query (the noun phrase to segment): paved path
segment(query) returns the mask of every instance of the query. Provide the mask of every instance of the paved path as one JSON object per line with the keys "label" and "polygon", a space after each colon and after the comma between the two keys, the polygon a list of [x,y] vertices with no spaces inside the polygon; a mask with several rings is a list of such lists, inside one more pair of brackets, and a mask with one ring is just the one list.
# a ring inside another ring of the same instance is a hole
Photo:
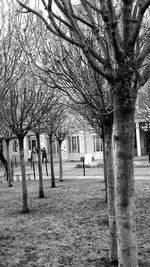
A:
{"label": "paved path", "polygon": [[[96,168],[98,167],[90,168],[85,168],[85,177],[83,174],[83,168],[76,168],[76,165],[81,163],[77,162],[64,162],[63,165],[63,175],[64,179],[84,179],[82,178],[91,179],[103,179],[103,168]],[[150,168],[146,167],[138,168],[137,166],[134,171],[135,175],[135,179],[150,179]],[[29,164],[26,168],[27,180],[30,179],[34,179],[33,169]],[[21,171],[20,167],[16,167],[18,168],[14,168],[14,180],[21,180]],[[50,173],[50,163],[48,163],[47,166],[48,172],[48,176],[46,175],[46,171],[45,164],[42,164],[43,170],[43,178],[51,178]],[[57,163],[54,164],[55,168],[55,175],[56,179],[59,179],[59,164]],[[4,168],[0,168],[0,177],[3,177],[4,172]],[[38,174],[37,163],[36,166],[35,171],[36,175],[36,179],[38,179]]]}

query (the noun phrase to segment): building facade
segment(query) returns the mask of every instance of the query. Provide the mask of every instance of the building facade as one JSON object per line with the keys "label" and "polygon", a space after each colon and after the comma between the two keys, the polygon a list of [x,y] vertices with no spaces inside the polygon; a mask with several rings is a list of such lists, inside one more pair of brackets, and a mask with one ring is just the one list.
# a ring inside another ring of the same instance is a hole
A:
{"label": "building facade", "polygon": [[150,138],[149,123],[145,122],[136,121],[135,124],[135,143],[134,147],[135,155],[139,156],[140,157],[141,155],[145,155],[150,153]]}
{"label": "building facade", "polygon": [[[103,146],[102,139],[97,136],[94,132],[89,133],[89,132],[80,131],[75,134],[68,136],[62,143],[62,157],[64,161],[80,161],[81,157],[84,157],[86,153],[87,154],[91,156],[91,158],[95,160],[104,158],[103,157]],[[25,160],[26,162],[30,160],[31,158],[31,152],[33,148],[33,147],[37,147],[37,145],[36,136],[32,133],[30,132],[24,139],[24,152]],[[17,162],[16,163],[20,161],[19,154],[19,142],[17,138],[13,137],[11,141],[10,142],[10,158],[13,162]],[[49,138],[47,134],[41,134],[40,136],[41,148],[45,147],[45,148],[47,152],[48,158],[50,161],[50,151]],[[59,154],[58,144],[56,140],[54,140],[53,143],[53,152],[54,160],[58,160],[59,158]],[[3,153],[6,159],[6,143],[5,141],[2,137],[0,140],[0,149]]]}
{"label": "building facade", "polygon": [[[80,161],[82,157],[85,157],[85,155],[89,155],[92,159],[96,160],[103,159],[103,140],[97,135],[93,132],[79,131],[74,134],[68,136],[62,143],[62,157],[64,161]],[[135,156],[139,156],[144,155],[150,153],[150,131],[149,133],[150,126],[145,122],[141,122],[137,120],[135,123],[135,133],[134,152]],[[24,150],[25,162],[30,161],[31,157],[31,152],[33,147],[37,147],[36,137],[31,131],[24,139]],[[19,140],[14,136],[10,142],[10,159],[16,163],[20,161],[19,146]],[[47,134],[41,134],[40,136],[41,148],[45,147],[47,154],[49,161],[50,159],[50,151],[49,138]],[[59,160],[59,149],[58,144],[55,139],[53,142],[53,152],[54,160]],[[6,159],[7,156],[6,153],[6,143],[4,139],[0,137],[0,149],[3,153]]]}

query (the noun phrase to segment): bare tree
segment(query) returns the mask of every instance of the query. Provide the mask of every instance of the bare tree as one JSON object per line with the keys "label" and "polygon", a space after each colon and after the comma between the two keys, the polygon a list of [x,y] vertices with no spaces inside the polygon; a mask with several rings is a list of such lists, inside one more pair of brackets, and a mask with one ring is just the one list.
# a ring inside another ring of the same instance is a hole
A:
{"label": "bare tree", "polygon": [[55,188],[56,186],[55,178],[54,167],[53,150],[53,143],[54,135],[56,131],[59,124],[59,121],[60,113],[62,113],[62,108],[61,97],[62,96],[58,97],[55,103],[55,104],[52,109],[48,112],[47,111],[46,123],[43,124],[43,131],[47,133],[49,138],[50,152],[50,157],[51,175],[51,188]]}
{"label": "bare tree", "polygon": [[39,178],[39,198],[44,198],[44,194],[43,181],[42,165],[41,162],[41,152],[40,137],[40,131],[38,128],[35,132],[36,134],[37,146],[38,158],[38,162]]}
{"label": "bare tree", "polygon": [[69,129],[64,126],[67,126],[63,124],[65,124],[66,114],[61,113],[59,118],[58,119],[58,125],[54,135],[55,135],[56,139],[58,143],[59,155],[59,181],[63,181],[63,173],[62,156],[62,143],[64,140],[67,134]]}
{"label": "bare tree", "polygon": [[3,99],[2,106],[2,112],[3,120],[5,123],[13,132],[19,139],[20,157],[21,168],[22,176],[22,182],[23,204],[23,212],[28,212],[29,209],[28,206],[27,190],[26,183],[26,173],[24,157],[24,138],[27,133],[30,130],[41,121],[41,119],[46,113],[48,104],[52,96],[48,91],[43,88],[41,84],[36,83],[36,81],[33,76],[29,71],[24,68],[24,76],[22,80],[17,83],[14,87],[9,90]]}
{"label": "bare tree", "polygon": [[[15,85],[21,77],[22,76],[22,72],[20,71],[21,65],[20,56],[21,58],[22,53],[21,49],[19,47],[17,42],[13,25],[15,18],[16,11],[15,9],[13,13],[11,7],[9,7],[9,3],[7,0],[5,3],[5,6],[3,2],[3,7],[0,11],[1,18],[0,25],[0,84],[1,84],[0,88],[0,92],[1,96],[0,101],[3,102],[3,100],[11,88],[15,86]],[[2,115],[1,117],[1,133],[6,142],[7,146],[7,171],[8,185],[12,187],[12,168],[10,159],[9,154],[9,143],[12,137],[12,129],[11,129],[5,125],[2,119]],[[0,112],[3,113],[3,110],[1,105],[1,110]]]}
{"label": "bare tree", "polygon": [[12,134],[13,134],[11,129],[7,127],[6,126],[3,122],[1,118],[1,124],[0,133],[1,137],[5,140],[7,149],[6,160],[7,158],[7,166],[5,167],[7,174],[7,178],[9,188],[10,187],[14,186],[12,185],[13,177],[13,170],[12,161],[10,159],[10,150],[9,146],[10,144],[10,140],[12,140]]}
{"label": "bare tree", "polygon": [[2,99],[9,89],[12,86],[16,83],[22,74],[19,69],[20,67],[20,59],[22,52],[19,47],[16,38],[15,31],[13,25],[15,18],[14,11],[13,13],[11,7],[9,10],[8,5],[8,1],[5,2],[6,6],[4,5],[0,12],[1,14],[1,18],[0,27],[1,25],[0,34],[0,81],[1,85],[0,89],[1,95],[1,99]]}
{"label": "bare tree", "polygon": [[[17,36],[21,47],[26,57],[28,64],[29,64],[33,74],[41,83],[47,85],[47,90],[51,90],[51,91],[55,92],[55,108],[53,103],[49,103],[49,111],[47,111],[47,116],[46,121],[42,120],[41,127],[35,129],[37,138],[39,139],[38,134],[42,131],[46,130],[49,136],[50,148],[51,170],[51,187],[55,187],[55,181],[54,168],[53,159],[52,146],[54,133],[56,130],[58,123],[58,118],[62,109],[60,103],[61,95],[60,91],[58,94],[58,89],[57,85],[55,85],[47,74],[44,67],[45,63],[45,54],[43,54],[44,51],[43,36],[47,34],[46,32],[44,33],[41,32],[41,24],[39,19],[35,19],[35,24],[33,23],[33,16],[29,14],[27,23],[25,23],[22,15],[18,16],[18,22],[15,26]],[[39,169],[40,178],[41,176],[41,167],[38,161]],[[35,29],[35,25],[37,29],[37,34]],[[50,111],[50,106],[53,106],[51,110]],[[22,27],[18,27],[19,24]],[[32,64],[28,63],[32,61]],[[52,41],[54,44],[53,40]]]}
{"label": "bare tree", "polygon": [[[35,75],[51,88],[58,89],[65,94],[66,98],[70,98],[73,103],[76,103],[77,108],[83,115],[83,117],[87,116],[90,123],[103,137],[104,145],[104,171],[106,190],[107,191],[107,181],[108,183],[108,187],[112,189],[108,191],[111,193],[109,204],[112,210],[112,214],[109,212],[110,229],[115,230],[111,225],[115,225],[114,220],[115,220],[114,209],[114,183],[112,153],[112,127],[113,123],[112,102],[112,94],[110,90],[110,87],[95,71],[94,72],[81,51],[73,46],[68,46],[66,42],[62,42],[57,39],[48,32],[42,30],[42,26],[38,18],[34,26],[32,16],[28,16],[28,24],[25,29],[25,32],[18,36],[22,47],[34,66],[34,71]],[[117,255],[116,234],[111,230],[110,247],[110,258],[112,262],[117,259]],[[61,127],[61,131],[57,129],[57,139],[59,138],[60,173],[60,177],[62,177],[61,151],[61,144],[65,135],[62,131],[62,124]],[[107,180],[107,167],[111,168],[108,172],[109,176]],[[108,151],[106,160],[105,161],[106,155],[105,151]],[[54,176],[53,172],[51,169],[52,177]],[[54,132],[56,127],[53,125]],[[53,169],[53,164],[51,164],[51,168]],[[32,39],[32,47],[30,44]],[[71,105],[75,108],[75,104]],[[107,166],[105,162],[109,162]],[[107,199],[107,192],[106,193],[106,201]],[[36,25],[36,31],[34,30]]]}
{"label": "bare tree", "polygon": [[[47,91],[47,97],[49,93],[49,97],[47,99],[43,99],[46,101],[44,103],[46,112],[42,114],[41,120],[38,121],[38,125],[35,121],[33,129],[36,135],[37,143],[38,160],[39,180],[39,197],[42,198],[44,197],[43,180],[42,168],[41,159],[41,152],[40,137],[40,133],[45,133],[47,132],[49,136],[49,142],[51,139],[55,128],[54,125],[56,124],[56,120],[58,116],[59,112],[57,112],[59,99],[59,95],[57,95],[57,92],[52,91],[52,93],[50,93],[50,88],[47,88],[45,84],[43,85]],[[54,172],[53,159],[52,146],[51,142],[50,142],[50,146],[51,162],[51,183],[52,187],[55,187],[55,179]]]}
{"label": "bare tree", "polygon": [[[110,258],[112,262],[117,260],[117,252],[116,229],[114,187],[113,158],[112,150],[113,150],[112,138],[113,124],[113,116],[112,93],[109,84],[93,70],[82,53],[78,49],[71,46],[71,45],[67,47],[67,43],[56,40],[54,49],[49,43],[49,46],[45,45],[43,54],[42,58],[46,57],[45,71],[49,79],[47,77],[47,83],[52,83],[58,87],[66,96],[70,98],[71,102],[70,106],[78,111],[89,123],[99,135],[103,137],[104,165],[104,173],[105,177],[106,191],[108,186],[108,206],[109,214],[110,236]],[[107,191],[106,193],[106,201],[107,199]]]}
{"label": "bare tree", "polygon": [[[142,43],[138,43],[141,36],[141,31],[145,16],[150,4],[150,0],[141,0],[129,1],[123,0],[118,1],[112,0],[91,2],[87,0],[80,0],[80,6],[73,6],[70,0],[66,0],[42,1],[43,6],[47,12],[48,16],[26,5],[24,5],[22,1],[16,0],[22,7],[38,16],[46,26],[48,30],[52,32],[71,43],[80,47],[93,68],[111,84],[113,89],[114,119],[114,131],[115,153],[114,162],[115,170],[116,210],[118,238],[118,257],[120,266],[129,266],[134,267],[138,265],[136,227],[134,211],[135,210],[134,197],[134,173],[133,169],[134,143],[134,119],[135,105],[139,84],[145,82],[149,77],[149,73],[150,62],[145,60],[150,51],[149,38],[149,30]],[[62,16],[57,14],[51,6],[53,1],[61,11]]]}
{"label": "bare tree", "polygon": [[[54,135],[58,143],[59,157],[59,181],[63,181],[63,172],[62,155],[62,142],[70,135],[77,132],[79,129],[78,124],[79,124],[78,122],[71,109],[69,109],[66,105],[62,106],[62,111],[60,112],[56,122],[56,130],[54,134]],[[67,104],[68,106],[68,103]]]}

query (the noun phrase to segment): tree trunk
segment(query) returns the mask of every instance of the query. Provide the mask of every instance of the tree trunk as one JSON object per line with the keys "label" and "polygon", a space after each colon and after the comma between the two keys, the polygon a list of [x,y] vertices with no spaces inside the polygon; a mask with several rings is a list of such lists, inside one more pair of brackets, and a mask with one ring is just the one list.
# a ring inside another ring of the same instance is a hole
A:
{"label": "tree trunk", "polygon": [[53,158],[52,143],[52,134],[49,134],[49,138],[50,148],[50,154],[51,168],[51,188],[55,188],[56,187],[55,182],[54,167]]}
{"label": "tree trunk", "polygon": [[105,148],[106,165],[107,175],[107,193],[108,207],[109,227],[109,235],[110,235],[109,239],[109,243],[110,261],[113,263],[118,261],[117,242],[117,232],[116,225],[115,206],[115,200],[114,181],[114,177],[113,158],[113,145],[112,138],[113,126],[113,122],[114,121],[110,120],[105,124],[104,124]]}
{"label": "tree trunk", "polygon": [[62,161],[62,157],[61,146],[62,142],[61,141],[57,143],[59,143],[59,181],[63,181],[63,170]]}
{"label": "tree trunk", "polygon": [[107,173],[106,158],[105,143],[104,129],[103,131],[102,129],[103,133],[102,139],[103,141],[103,166],[104,176],[105,190],[106,194],[105,192],[105,198],[106,204],[108,202],[107,197]]}
{"label": "tree trunk", "polygon": [[38,133],[36,133],[37,144],[38,158],[38,163],[39,179],[39,198],[44,198],[44,194],[43,183],[43,175],[42,170],[41,157],[41,153],[40,138],[40,134]]}
{"label": "tree trunk", "polygon": [[[114,155],[115,155],[114,162],[115,186],[116,217],[117,223],[118,252],[119,267],[138,267],[137,243],[136,230],[135,207],[134,184],[134,168],[133,164],[134,154],[134,109],[135,103],[134,94],[131,100],[131,90],[127,87],[123,86],[123,82],[120,88],[121,92],[115,93],[113,97],[114,105],[114,140],[115,144]],[[126,94],[130,94],[128,99]],[[126,98],[126,102],[124,101]]]}
{"label": "tree trunk", "polygon": [[8,186],[10,187],[14,186],[12,184],[12,179],[11,164],[9,150],[10,139],[8,139],[6,140],[7,150],[7,172]]}
{"label": "tree trunk", "polygon": [[19,141],[20,155],[21,170],[22,178],[22,187],[23,203],[23,212],[25,213],[29,211],[28,204],[28,196],[27,192],[26,177],[25,161],[24,158],[24,148],[23,139],[24,139],[23,137],[19,137]]}

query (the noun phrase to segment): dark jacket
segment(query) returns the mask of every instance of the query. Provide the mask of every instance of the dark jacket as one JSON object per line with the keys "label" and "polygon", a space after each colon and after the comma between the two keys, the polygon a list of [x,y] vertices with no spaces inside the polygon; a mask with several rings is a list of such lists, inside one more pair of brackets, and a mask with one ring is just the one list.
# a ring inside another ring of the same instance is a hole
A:
{"label": "dark jacket", "polygon": [[4,156],[2,152],[0,150],[0,160],[3,164],[5,167],[7,165],[7,161]]}

